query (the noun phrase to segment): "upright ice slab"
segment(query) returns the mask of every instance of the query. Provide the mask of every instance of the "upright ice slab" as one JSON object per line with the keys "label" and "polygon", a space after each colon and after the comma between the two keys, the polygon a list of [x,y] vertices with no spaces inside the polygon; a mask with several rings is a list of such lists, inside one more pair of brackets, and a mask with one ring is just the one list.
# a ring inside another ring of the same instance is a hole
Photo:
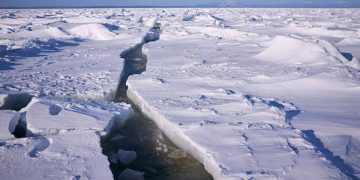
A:
{"label": "upright ice slab", "polygon": [[127,87],[126,83],[129,77],[130,76],[136,74],[140,74],[147,70],[146,69],[148,59],[147,55],[143,52],[143,47],[145,44],[150,42],[159,40],[161,31],[161,24],[155,19],[151,26],[151,27],[139,43],[125,50],[120,53],[120,57],[124,59],[123,68],[121,72],[119,82],[116,91],[115,99],[119,100],[125,98],[128,87]]}

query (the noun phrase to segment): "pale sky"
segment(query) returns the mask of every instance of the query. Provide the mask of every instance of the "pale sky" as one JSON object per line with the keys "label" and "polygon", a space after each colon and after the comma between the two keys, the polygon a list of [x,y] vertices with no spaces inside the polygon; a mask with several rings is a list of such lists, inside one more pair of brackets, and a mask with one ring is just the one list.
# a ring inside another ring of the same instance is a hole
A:
{"label": "pale sky", "polygon": [[104,6],[170,6],[191,6],[195,7],[200,6],[212,6],[247,7],[360,7],[360,0],[0,0],[0,7],[81,7]]}

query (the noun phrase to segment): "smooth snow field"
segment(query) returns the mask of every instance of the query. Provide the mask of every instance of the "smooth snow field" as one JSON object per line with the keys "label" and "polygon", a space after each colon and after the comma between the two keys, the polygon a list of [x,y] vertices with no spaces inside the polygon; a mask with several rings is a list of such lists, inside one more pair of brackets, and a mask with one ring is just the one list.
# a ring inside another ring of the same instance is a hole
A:
{"label": "smooth snow field", "polygon": [[360,179],[360,9],[184,9],[180,8],[154,9],[103,9],[1,9],[0,15],[0,179],[135,179],[213,179],[218,180],[255,179]]}

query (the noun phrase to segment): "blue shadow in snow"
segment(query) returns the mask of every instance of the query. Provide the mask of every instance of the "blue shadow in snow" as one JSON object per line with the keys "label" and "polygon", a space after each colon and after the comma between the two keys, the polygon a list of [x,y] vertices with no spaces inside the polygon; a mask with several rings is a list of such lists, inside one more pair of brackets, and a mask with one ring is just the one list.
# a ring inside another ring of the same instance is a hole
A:
{"label": "blue shadow in snow", "polygon": [[[291,121],[293,118],[301,113],[301,110],[296,109],[294,110],[289,110],[285,111],[286,115],[285,113],[285,119],[291,126]],[[280,109],[285,109],[285,106],[282,104],[276,101],[269,101],[269,105],[276,107]]]}
{"label": "blue shadow in snow", "polygon": [[15,69],[11,66],[19,65],[19,64],[11,62],[1,61],[0,62],[0,71],[3,70],[12,70]]}
{"label": "blue shadow in snow", "polygon": [[108,29],[108,30],[112,31],[116,30],[120,30],[120,27],[116,25],[112,24],[104,23],[102,25]]}
{"label": "blue shadow in snow", "polygon": [[340,53],[349,61],[352,61],[353,57],[354,56],[350,53],[344,52]]}
{"label": "blue shadow in snow", "polygon": [[296,116],[300,114],[302,112],[299,110],[290,110],[288,111],[284,111],[286,112],[285,116],[286,122],[287,120],[290,124],[291,122],[291,120]]}
{"label": "blue shadow in snow", "polygon": [[31,43],[35,45],[35,47],[29,47],[21,49],[11,50],[6,50],[1,53],[0,57],[6,58],[7,59],[11,61],[14,61],[19,59],[23,59],[29,57],[36,57],[47,56],[42,53],[50,53],[59,52],[61,51],[63,47],[74,46],[78,46],[83,40],[76,38],[75,38],[70,41],[64,41],[53,39],[49,39],[45,41],[37,39],[32,40]]}
{"label": "blue shadow in snow", "polygon": [[343,173],[347,175],[349,177],[354,180],[358,180],[359,178],[354,175],[354,171],[352,167],[344,162],[344,161],[341,157],[337,156],[334,155],[333,152],[332,152],[324,146],[323,142],[315,135],[314,130],[302,130],[302,132],[304,135],[304,139],[311,143],[315,148],[316,151],[322,153],[325,158],[329,161]]}
{"label": "blue shadow in snow", "polygon": [[273,101],[269,101],[269,105],[274,106],[280,109],[284,109],[286,107],[284,105],[274,100]]}

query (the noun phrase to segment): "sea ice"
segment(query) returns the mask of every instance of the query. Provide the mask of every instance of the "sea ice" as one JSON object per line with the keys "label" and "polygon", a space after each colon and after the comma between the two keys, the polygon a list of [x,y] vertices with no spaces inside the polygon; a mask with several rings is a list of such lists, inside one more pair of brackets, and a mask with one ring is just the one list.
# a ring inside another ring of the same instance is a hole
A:
{"label": "sea ice", "polygon": [[[360,172],[359,156],[360,138],[359,110],[360,104],[359,42],[360,11],[356,9],[139,9],[23,9],[19,10],[5,9],[1,12],[0,33],[0,93],[19,92],[30,96],[21,96],[22,102],[12,105],[8,95],[0,95],[1,138],[0,147],[0,172],[3,179],[17,179],[27,177],[53,179],[81,178],[112,179],[107,158],[100,152],[99,137],[111,129],[122,126],[133,112],[128,105],[107,102],[113,100],[123,66],[124,59],[119,58],[119,53],[141,42],[143,37],[158,41],[143,45],[148,58],[146,71],[129,77],[127,95],[143,113],[155,122],[160,129],[177,145],[204,165],[206,169],[216,179],[358,179]],[[20,124],[32,137],[15,139],[11,133],[14,129],[12,122]],[[143,179],[145,174],[128,169],[119,176]],[[164,25],[160,28],[152,28],[157,21]],[[117,162],[116,152],[109,161]]]}

